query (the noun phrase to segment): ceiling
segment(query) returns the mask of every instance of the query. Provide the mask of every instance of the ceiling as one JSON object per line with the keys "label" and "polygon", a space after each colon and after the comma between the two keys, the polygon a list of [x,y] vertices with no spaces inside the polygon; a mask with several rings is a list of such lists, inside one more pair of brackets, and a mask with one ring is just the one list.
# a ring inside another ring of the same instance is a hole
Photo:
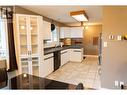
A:
{"label": "ceiling", "polygon": [[69,23],[76,23],[78,22],[69,15],[69,13],[72,11],[76,11],[85,9],[83,10],[85,10],[87,15],[88,15],[89,19],[89,23],[101,23],[102,21],[102,6],[74,6],[70,5],[72,6],[20,6],[22,7],[29,10],[39,14],[55,20],[60,22],[68,24]]}

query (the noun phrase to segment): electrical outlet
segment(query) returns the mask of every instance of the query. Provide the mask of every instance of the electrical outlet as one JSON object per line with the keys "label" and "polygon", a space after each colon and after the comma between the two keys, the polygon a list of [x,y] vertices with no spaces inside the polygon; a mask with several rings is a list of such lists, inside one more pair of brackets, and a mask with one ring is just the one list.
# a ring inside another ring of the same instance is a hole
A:
{"label": "electrical outlet", "polygon": [[120,88],[122,84],[123,86],[124,84],[124,82],[122,81],[120,81]]}
{"label": "electrical outlet", "polygon": [[115,86],[118,87],[119,86],[119,82],[117,81],[115,81]]}

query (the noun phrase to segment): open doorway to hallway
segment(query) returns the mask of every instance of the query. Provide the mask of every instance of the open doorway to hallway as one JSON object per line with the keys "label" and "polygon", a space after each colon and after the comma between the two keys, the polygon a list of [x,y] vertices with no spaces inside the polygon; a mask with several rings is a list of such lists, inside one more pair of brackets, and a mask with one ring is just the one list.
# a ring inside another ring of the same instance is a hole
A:
{"label": "open doorway to hallway", "polygon": [[99,64],[101,64],[101,60],[100,62],[101,58],[100,55],[101,57],[101,38],[102,28],[102,24],[96,24],[98,25],[94,24],[92,25],[87,25],[87,28],[84,29],[83,42],[84,53],[84,57],[98,57],[99,61],[98,65]]}

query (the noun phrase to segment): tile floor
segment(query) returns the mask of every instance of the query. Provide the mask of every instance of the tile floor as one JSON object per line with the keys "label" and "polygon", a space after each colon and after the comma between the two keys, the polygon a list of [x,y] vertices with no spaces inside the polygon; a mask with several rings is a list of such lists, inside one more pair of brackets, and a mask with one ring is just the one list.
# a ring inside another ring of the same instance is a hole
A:
{"label": "tile floor", "polygon": [[76,85],[81,82],[82,84],[83,82],[84,87],[87,88],[91,88],[100,89],[100,75],[98,73],[99,68],[100,70],[100,66],[98,64],[98,58],[96,57],[86,57],[81,63],[71,62],[68,63],[64,65],[59,69],[54,72],[48,76],[47,77],[47,78],[55,80],[64,82],[74,84]]}

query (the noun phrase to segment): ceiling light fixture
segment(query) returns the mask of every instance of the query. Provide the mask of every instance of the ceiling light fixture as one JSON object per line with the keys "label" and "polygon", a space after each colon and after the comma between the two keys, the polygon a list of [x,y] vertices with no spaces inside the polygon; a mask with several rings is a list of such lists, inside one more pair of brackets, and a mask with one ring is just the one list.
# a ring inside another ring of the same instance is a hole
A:
{"label": "ceiling light fixture", "polygon": [[71,16],[78,21],[83,22],[88,21],[88,17],[84,10],[82,10],[78,11],[70,12],[70,16]]}

